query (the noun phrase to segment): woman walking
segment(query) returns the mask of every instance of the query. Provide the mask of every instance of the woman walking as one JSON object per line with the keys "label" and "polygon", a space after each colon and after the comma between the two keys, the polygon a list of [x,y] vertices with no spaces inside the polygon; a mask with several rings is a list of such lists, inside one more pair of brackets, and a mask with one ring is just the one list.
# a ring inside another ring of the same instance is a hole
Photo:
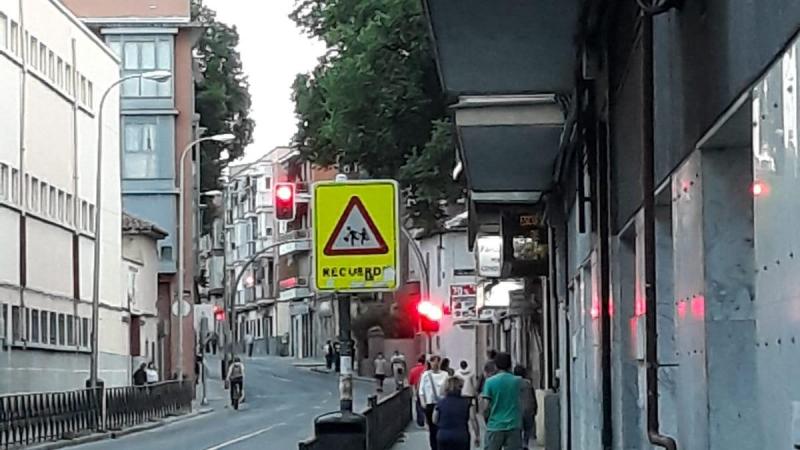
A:
{"label": "woman walking", "polygon": [[469,398],[465,398],[461,394],[463,387],[463,381],[457,377],[449,377],[445,385],[445,396],[438,402],[432,421],[438,425],[437,442],[439,450],[470,450],[470,436],[474,437],[475,446],[480,447],[480,435],[473,401]]}
{"label": "woman walking", "polygon": [[441,357],[434,355],[429,358],[430,369],[423,373],[420,380],[419,393],[420,402],[424,408],[426,421],[429,432],[429,442],[431,450],[438,450],[437,437],[438,428],[433,419],[433,415],[435,408],[439,401],[444,395],[444,387],[448,376],[447,372],[442,371],[440,367]]}

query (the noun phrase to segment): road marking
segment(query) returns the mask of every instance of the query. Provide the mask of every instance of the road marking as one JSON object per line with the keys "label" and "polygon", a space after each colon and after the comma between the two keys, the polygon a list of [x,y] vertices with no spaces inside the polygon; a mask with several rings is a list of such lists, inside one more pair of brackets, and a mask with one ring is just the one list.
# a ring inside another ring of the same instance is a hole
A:
{"label": "road marking", "polygon": [[286,423],[278,423],[265,428],[246,435],[241,436],[232,440],[219,444],[205,450],[218,450],[223,448],[254,437],[259,435],[270,431],[275,428],[287,425]]}

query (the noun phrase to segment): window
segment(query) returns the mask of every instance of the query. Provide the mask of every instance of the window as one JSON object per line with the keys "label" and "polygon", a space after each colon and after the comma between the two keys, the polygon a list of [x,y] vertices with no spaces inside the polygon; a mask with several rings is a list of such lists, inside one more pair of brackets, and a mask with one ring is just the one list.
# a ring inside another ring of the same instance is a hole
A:
{"label": "window", "polygon": [[172,253],[172,247],[170,246],[162,246],[161,249],[161,258],[159,258],[163,261],[172,261],[173,258]]}
{"label": "window", "polygon": [[93,108],[93,86],[92,82],[87,80],[87,99],[86,104],[89,108]]}
{"label": "window", "polygon": [[50,80],[54,82],[55,82],[56,78],[55,73],[56,68],[55,63],[55,55],[54,53],[51,49],[48,54],[48,69],[47,74]]}
{"label": "window", "polygon": [[74,219],[73,196],[70,194],[66,194],[65,209],[66,207],[66,222],[70,225],[74,225]]}
{"label": "window", "polygon": [[57,345],[57,338],[58,334],[57,327],[57,314],[52,312],[49,315],[49,341],[51,345]]}
{"label": "window", "polygon": [[10,50],[12,54],[19,55],[19,27],[17,23],[12,19],[10,29]]}
{"label": "window", "polygon": [[267,237],[271,237],[273,234],[273,228],[271,227],[266,227],[266,228],[265,232]]}
{"label": "window", "polygon": [[4,14],[0,13],[0,45],[3,49],[8,47],[8,19]]}
{"label": "window", "polygon": [[30,43],[29,48],[28,59],[30,63],[34,68],[38,68],[39,59],[38,56],[39,44],[37,38],[30,36]]}
{"label": "window", "polygon": [[95,206],[90,204],[88,208],[88,230],[91,234],[95,232]]}
{"label": "window", "polygon": [[88,230],[88,206],[86,201],[81,201],[80,224],[80,228],[83,230]]}
{"label": "window", "polygon": [[89,347],[89,325],[88,320],[87,318],[83,318],[81,319],[82,329],[82,333],[81,337],[82,341],[81,343],[83,347]]}
{"label": "window", "polygon": [[58,219],[61,223],[65,221],[65,194],[64,192],[59,190],[58,193]]}
{"label": "window", "polygon": [[11,169],[11,192],[12,202],[16,204],[20,203],[19,194],[19,173],[17,169]]}
{"label": "window", "polygon": [[25,186],[24,195],[25,199],[24,200],[24,205],[28,208],[30,208],[31,203],[30,186],[30,177],[27,173],[24,176],[24,188]]}
{"label": "window", "polygon": [[35,309],[31,311],[31,319],[30,326],[31,334],[30,332],[31,342],[35,343],[39,343],[40,328],[40,324],[39,311]]}
{"label": "window", "polygon": [[30,314],[31,310],[28,308],[24,308],[24,318],[22,334],[22,340],[24,341],[28,341],[30,337],[29,333],[30,331]]}
{"label": "window", "polygon": [[80,99],[81,103],[86,104],[87,104],[87,89],[86,84],[87,80],[86,80],[85,76],[81,75],[80,80]]}
{"label": "window", "polygon": [[49,217],[56,218],[58,206],[57,199],[57,191],[55,187],[51,186],[49,190]]}
{"label": "window", "polygon": [[41,337],[40,342],[44,344],[48,343],[48,311],[41,311],[40,316],[40,333]]}
{"label": "window", "polygon": [[21,337],[21,327],[20,306],[12,306],[11,324],[12,328],[12,342],[20,341]]}
{"label": "window", "polygon": [[74,346],[76,341],[75,338],[75,331],[74,327],[75,321],[74,317],[71,315],[66,315],[67,333],[67,346]]}
{"label": "window", "polygon": [[40,184],[40,211],[42,215],[46,215],[48,210],[48,203],[49,191],[48,186],[43,180]]}
{"label": "window", "polygon": [[9,184],[9,167],[4,164],[0,164],[0,199],[5,200],[8,198]]}
{"label": "window", "polygon": [[38,178],[32,177],[30,192],[30,198],[31,202],[30,205],[30,209],[35,212],[39,212],[39,183]]}
{"label": "window", "polygon": [[65,345],[66,340],[65,338],[66,334],[65,319],[65,314],[58,314],[58,345]]}
{"label": "window", "polygon": [[46,74],[48,70],[47,56],[48,50],[44,43],[40,43],[39,48],[39,69],[41,73]]}
{"label": "window", "polygon": [[65,69],[66,73],[65,78],[66,83],[65,90],[70,94],[74,94],[73,82],[75,78],[73,72],[72,66],[70,64],[66,64]]}
{"label": "window", "polygon": [[[115,53],[122,53],[123,75],[128,75],[155,70],[172,70],[172,37],[160,37],[154,39],[126,41],[122,43],[113,40],[110,44]],[[122,90],[124,97],[168,97],[172,95],[172,84],[171,80],[163,82],[138,78],[132,78],[124,83]]]}
{"label": "window", "polygon": [[140,122],[126,123],[124,127],[124,159],[123,166],[125,178],[154,178],[158,176],[158,161],[156,149],[157,135],[157,125],[154,119],[146,122]]}
{"label": "window", "polygon": [[64,64],[63,60],[59,57],[57,57],[56,73],[56,77],[55,81],[58,87],[63,87],[64,83],[64,79],[63,81],[64,75]]}

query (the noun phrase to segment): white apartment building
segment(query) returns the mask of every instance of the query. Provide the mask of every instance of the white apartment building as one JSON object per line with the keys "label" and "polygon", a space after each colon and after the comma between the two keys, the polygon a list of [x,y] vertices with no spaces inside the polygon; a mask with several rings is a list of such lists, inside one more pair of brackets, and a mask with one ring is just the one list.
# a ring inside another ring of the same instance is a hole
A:
{"label": "white apartment building", "polygon": [[[4,105],[0,110],[0,219],[2,246],[0,261],[0,392],[61,390],[83,386],[89,375],[91,332],[93,249],[96,242],[94,212],[99,97],[119,77],[119,62],[112,52],[57,0],[0,0],[0,83]],[[129,383],[129,332],[120,282],[121,238],[119,152],[119,96],[110,94],[104,108],[102,244],[99,377],[109,386]]]}

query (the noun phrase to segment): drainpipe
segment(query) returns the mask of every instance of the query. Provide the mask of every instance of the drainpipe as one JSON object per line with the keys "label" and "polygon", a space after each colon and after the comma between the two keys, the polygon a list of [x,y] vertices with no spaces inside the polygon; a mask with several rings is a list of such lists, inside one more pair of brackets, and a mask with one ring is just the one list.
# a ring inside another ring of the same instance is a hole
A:
{"label": "drainpipe", "polygon": [[641,17],[642,23],[642,145],[643,152],[641,162],[644,226],[644,248],[646,320],[646,379],[647,401],[647,430],[650,444],[669,450],[677,450],[677,444],[673,438],[661,434],[659,423],[658,379],[657,306],[655,284],[656,276],[655,261],[654,168],[654,107],[653,16],[644,12]]}

